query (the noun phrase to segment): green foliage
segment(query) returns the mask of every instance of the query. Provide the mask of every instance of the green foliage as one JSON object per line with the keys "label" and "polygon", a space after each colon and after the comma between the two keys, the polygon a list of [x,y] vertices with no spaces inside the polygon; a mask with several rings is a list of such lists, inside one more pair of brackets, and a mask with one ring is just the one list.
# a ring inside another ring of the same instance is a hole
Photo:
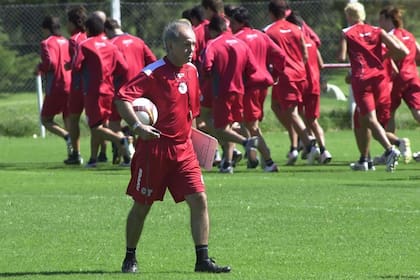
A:
{"label": "green foliage", "polygon": [[[0,94],[0,121],[0,136],[20,137],[25,136],[31,136],[34,134],[39,134],[39,117],[36,93],[9,94]],[[81,128],[81,135],[89,135],[89,129],[85,121],[84,115],[82,116],[80,124]],[[55,118],[56,122],[63,126],[61,115],[57,115]]]}
{"label": "green foliage", "polygon": [[32,85],[34,80],[33,75],[33,70],[36,64],[37,58],[36,54],[19,55],[17,52],[6,47],[6,45],[9,41],[8,35],[3,32],[0,25],[0,78],[0,92],[4,92],[12,88],[16,92],[22,91],[28,88],[28,85]]}

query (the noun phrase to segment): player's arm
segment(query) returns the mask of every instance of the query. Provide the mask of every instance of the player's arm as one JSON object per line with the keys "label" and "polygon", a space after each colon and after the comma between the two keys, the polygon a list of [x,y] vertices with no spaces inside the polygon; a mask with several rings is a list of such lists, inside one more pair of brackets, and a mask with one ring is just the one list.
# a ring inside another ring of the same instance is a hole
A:
{"label": "player's arm", "polygon": [[415,57],[417,65],[420,65],[420,45],[416,40],[415,44],[416,42],[416,55]]}
{"label": "player's arm", "polygon": [[274,79],[278,78],[279,74],[283,72],[285,67],[286,55],[284,51],[267,35],[264,34],[266,39],[267,49],[268,49],[267,54],[266,60],[268,65],[271,65],[271,70],[269,66],[269,68],[272,75]]}
{"label": "player's arm", "polygon": [[343,32],[342,35],[340,39],[339,47],[340,47],[338,55],[338,61],[340,62],[344,62],[346,61],[347,51],[347,43]]}
{"label": "player's arm", "polygon": [[41,43],[41,61],[36,67],[34,73],[36,75],[40,73],[45,73],[51,70],[51,65],[52,63],[49,49],[47,44],[43,43]]}
{"label": "player's arm", "polygon": [[303,61],[305,64],[308,60],[308,53],[305,40],[303,32],[301,32],[301,39],[300,37],[301,44],[301,48],[303,56]]}
{"label": "player's arm", "polygon": [[408,48],[399,39],[392,35],[388,34],[385,30],[381,30],[381,39],[388,49],[388,51],[385,56],[390,57],[395,60],[398,61],[404,58],[409,52]]}
{"label": "player's arm", "polygon": [[318,48],[317,49],[317,57],[319,68],[322,69],[324,68],[324,63],[323,58]]}

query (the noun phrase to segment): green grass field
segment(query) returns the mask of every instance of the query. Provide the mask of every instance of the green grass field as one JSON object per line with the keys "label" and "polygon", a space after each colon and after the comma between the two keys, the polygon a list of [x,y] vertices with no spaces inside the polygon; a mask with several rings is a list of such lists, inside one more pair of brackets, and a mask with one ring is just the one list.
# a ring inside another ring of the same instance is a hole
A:
{"label": "green grass field", "polygon": [[[375,172],[352,172],[347,164],[358,157],[355,143],[351,131],[330,131],[326,133],[329,149],[335,158],[328,166],[307,166],[301,160],[293,167],[283,165],[289,141],[283,131],[275,129],[266,135],[275,161],[281,164],[279,174],[268,174],[258,170],[247,170],[242,161],[233,175],[203,172],[207,187],[211,220],[210,253],[222,264],[231,264],[232,272],[228,275],[195,274],[193,270],[195,255],[189,231],[188,209],[185,204],[176,205],[168,195],[163,203],[156,203],[148,218],[138,251],[140,274],[135,276],[120,274],[120,268],[124,252],[124,235],[125,219],[132,201],[124,194],[130,170],[104,164],[93,170],[76,167],[66,167],[61,163],[65,154],[64,141],[49,135],[46,139],[0,137],[0,278],[11,279],[258,279],[420,279],[420,163],[400,164],[394,173],[386,173],[383,166],[378,166]],[[414,150],[420,150],[419,130],[404,130],[400,133],[411,138]],[[381,149],[375,141],[371,146],[374,154],[382,153]],[[83,137],[82,150],[88,152],[88,137]]]}

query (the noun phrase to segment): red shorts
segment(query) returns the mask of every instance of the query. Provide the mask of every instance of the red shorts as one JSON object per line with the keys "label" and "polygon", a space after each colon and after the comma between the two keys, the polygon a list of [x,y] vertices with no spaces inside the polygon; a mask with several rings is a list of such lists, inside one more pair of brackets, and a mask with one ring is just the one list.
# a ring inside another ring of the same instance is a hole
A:
{"label": "red shorts", "polygon": [[257,120],[262,121],[264,114],[264,102],[266,98],[267,94],[267,88],[262,89],[258,89],[254,88],[255,89],[247,89],[243,97],[243,113],[245,122],[252,122]]}
{"label": "red shorts", "polygon": [[320,95],[316,94],[305,93],[304,95],[303,93],[303,100],[302,104],[303,108],[303,112],[306,119],[318,119],[320,116]]}
{"label": "red shorts", "polygon": [[276,100],[282,110],[286,110],[291,107],[298,106],[298,104],[302,102],[302,96],[304,88],[304,81],[289,81],[285,79],[279,79],[279,82],[273,86],[272,91],[272,99]]}
{"label": "red shorts", "polygon": [[62,113],[63,117],[67,117],[69,115],[68,104],[68,98],[69,94],[67,93],[52,93],[48,95],[45,95],[41,112],[41,116],[44,117],[52,117],[58,114]]}
{"label": "red shorts", "polygon": [[402,98],[410,109],[420,110],[420,78],[416,78],[409,81],[404,82],[399,80],[394,82],[393,88],[391,94],[391,100],[392,98],[391,107],[391,113],[397,110],[401,103]]}
{"label": "red shorts", "polygon": [[378,121],[379,121],[385,128],[390,118],[391,114],[390,107],[391,109],[390,83],[387,79],[378,77],[380,78],[372,78],[368,80],[352,80],[352,87],[354,99],[359,111],[361,117],[366,115],[366,114],[375,110]]}
{"label": "red shorts", "polygon": [[146,141],[138,141],[136,147],[136,151],[133,157],[131,167],[131,178],[127,190],[127,194],[133,197],[136,202],[149,205],[158,200],[163,201],[167,187],[176,203],[180,202],[185,200],[185,196],[200,192],[204,192],[205,188],[201,171],[191,140],[181,144],[175,144],[170,140],[163,138],[154,140]]}
{"label": "red shorts", "polygon": [[93,127],[99,124],[103,124],[107,120],[108,120],[111,114],[114,95],[89,94],[86,95],[84,100],[85,106],[85,112],[88,122],[89,127]]}
{"label": "red shorts", "polygon": [[213,110],[214,128],[223,128],[230,124],[234,122],[243,122],[243,94],[233,93],[226,93],[213,98]]}

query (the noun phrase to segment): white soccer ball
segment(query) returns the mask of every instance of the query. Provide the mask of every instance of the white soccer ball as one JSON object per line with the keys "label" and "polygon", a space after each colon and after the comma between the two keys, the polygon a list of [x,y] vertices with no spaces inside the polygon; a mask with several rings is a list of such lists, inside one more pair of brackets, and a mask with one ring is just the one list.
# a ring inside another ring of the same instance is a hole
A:
{"label": "white soccer ball", "polygon": [[142,124],[149,125],[153,125],[157,122],[158,116],[158,111],[156,105],[150,100],[146,98],[141,97],[134,100],[132,103],[133,108],[138,118]]}

